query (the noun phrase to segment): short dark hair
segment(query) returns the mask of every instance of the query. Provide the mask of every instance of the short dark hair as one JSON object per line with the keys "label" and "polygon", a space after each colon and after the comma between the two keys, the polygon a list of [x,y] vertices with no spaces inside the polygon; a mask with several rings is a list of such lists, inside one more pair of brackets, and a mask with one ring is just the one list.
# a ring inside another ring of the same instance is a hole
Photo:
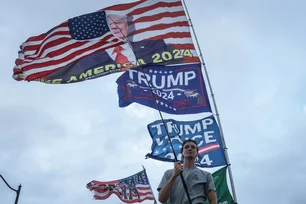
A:
{"label": "short dark hair", "polygon": [[196,145],[197,151],[198,153],[198,147],[196,141],[191,139],[186,139],[188,140],[184,140],[182,145],[181,152],[182,154],[184,147],[184,145],[188,142],[192,142]]}

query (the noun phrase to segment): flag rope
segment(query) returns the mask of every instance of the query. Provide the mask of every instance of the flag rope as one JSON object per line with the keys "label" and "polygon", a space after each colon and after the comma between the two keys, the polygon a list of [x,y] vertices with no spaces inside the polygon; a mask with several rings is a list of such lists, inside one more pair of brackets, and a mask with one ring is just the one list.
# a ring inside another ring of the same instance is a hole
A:
{"label": "flag rope", "polygon": [[[169,135],[168,129],[165,127],[167,127],[161,112],[160,109],[160,107],[155,96],[153,92],[152,87],[148,80],[147,75],[144,74],[143,65],[140,65],[141,71],[144,75],[150,91],[154,100],[160,117],[164,126],[169,142],[170,145],[176,162],[178,161],[171,139]],[[110,20],[116,25],[117,29],[121,32],[122,36],[124,36],[125,40],[128,44],[132,51],[135,56],[137,65],[138,59],[130,42],[127,38],[127,37],[113,20],[110,16]],[[190,196],[188,190],[185,180],[183,176],[183,172],[181,172],[180,175],[185,192],[186,192],[189,203],[192,204]]]}

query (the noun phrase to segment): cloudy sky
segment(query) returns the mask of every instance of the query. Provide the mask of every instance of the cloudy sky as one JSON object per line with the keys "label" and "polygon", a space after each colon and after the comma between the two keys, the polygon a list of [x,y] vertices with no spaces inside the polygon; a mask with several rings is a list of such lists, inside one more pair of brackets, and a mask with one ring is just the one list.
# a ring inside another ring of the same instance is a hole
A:
{"label": "cloudy sky", "polygon": [[[160,162],[149,159],[145,160],[144,155],[150,152],[151,140],[146,129],[147,124],[159,118],[158,111],[134,104],[126,108],[119,108],[115,80],[121,75],[115,74],[84,82],[67,85],[51,85],[35,82],[18,82],[13,80],[11,76],[19,45],[29,37],[46,31],[71,17],[94,11],[114,4],[131,1],[116,0],[108,1],[62,0],[45,1],[39,0],[18,0],[12,1],[0,0],[0,49],[1,63],[0,86],[0,174],[16,189],[21,182],[22,188],[19,204],[63,204],[106,203],[117,204],[122,202],[114,195],[104,201],[92,201],[92,194],[84,186],[93,179],[104,181],[119,179],[140,171],[145,166],[154,192],[157,197],[156,189],[165,170],[172,167],[171,163]],[[306,147],[306,90],[306,26],[306,2],[302,0],[273,0],[269,1],[259,0],[208,1],[200,0],[185,0],[187,4],[205,60],[217,103],[228,148],[239,203],[256,204],[290,204],[305,203],[306,175],[305,171],[306,167],[305,153]],[[15,194],[0,180],[0,203],[9,204],[14,202]],[[170,116],[165,114],[165,118],[187,119],[187,116]]]}

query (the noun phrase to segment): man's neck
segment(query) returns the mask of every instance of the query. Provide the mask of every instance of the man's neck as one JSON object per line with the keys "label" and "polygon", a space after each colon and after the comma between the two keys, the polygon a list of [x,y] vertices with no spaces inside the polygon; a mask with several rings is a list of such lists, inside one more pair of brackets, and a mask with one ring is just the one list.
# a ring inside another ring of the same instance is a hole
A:
{"label": "man's neck", "polygon": [[196,167],[195,163],[195,159],[193,158],[184,158],[184,160],[183,167],[186,168],[195,168]]}

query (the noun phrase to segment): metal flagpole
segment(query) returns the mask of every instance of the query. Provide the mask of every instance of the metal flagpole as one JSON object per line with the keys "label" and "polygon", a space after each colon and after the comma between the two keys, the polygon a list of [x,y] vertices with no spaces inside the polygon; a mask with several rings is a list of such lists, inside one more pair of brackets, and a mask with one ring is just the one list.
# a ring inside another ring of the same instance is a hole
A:
{"label": "metal flagpole", "polygon": [[[152,87],[148,80],[146,75],[145,79],[148,85],[148,86],[153,98],[154,98],[155,103],[161,119],[165,129],[167,137],[173,153],[174,155],[175,160],[177,163],[178,159],[177,156],[174,150],[174,149],[169,133],[166,125],[164,119],[160,110],[159,104],[157,103],[157,99],[156,99],[152,89]],[[183,186],[187,196],[187,198],[190,204],[192,204],[188,189],[183,175],[183,172],[181,172],[180,175],[180,177],[182,181]],[[137,57],[133,50],[132,45],[131,47],[130,42],[128,42],[136,58],[137,63],[138,62]],[[141,66],[141,71],[144,73],[142,65]]]}
{"label": "metal flagpole", "polygon": [[[171,139],[169,135],[168,130],[161,112],[160,109],[159,105],[157,102],[157,100],[153,92],[152,87],[146,75],[144,74],[143,67],[144,66],[140,65],[141,70],[145,76],[145,79],[148,85],[150,91],[154,100],[158,111],[165,129],[169,142],[170,145],[176,162],[178,161],[176,153],[175,153],[173,145]],[[192,204],[188,189],[184,178],[183,176],[183,172],[181,172],[180,175],[184,189],[186,193],[187,197],[189,203]],[[118,27],[116,23],[115,24],[116,26],[121,33],[124,37],[126,44],[127,42],[132,51],[135,56],[136,60],[136,65],[138,62],[138,60],[133,48],[130,42],[119,27]],[[111,18],[109,19],[114,22]]]}
{"label": "metal flagpole", "polygon": [[11,187],[7,182],[2,176],[0,173],[0,176],[7,186],[12,190],[16,192],[16,194],[15,203],[13,204],[17,204],[18,202],[21,189],[22,185],[21,187],[21,184],[19,185],[17,190]]}
{"label": "metal flagpole", "polygon": [[237,199],[235,190],[233,178],[229,158],[225,141],[222,127],[221,122],[218,111],[213,91],[208,74],[205,63],[203,55],[196,35],[195,30],[192,23],[188,10],[186,4],[184,0],[182,0],[183,3],[186,11],[187,17],[190,23],[190,27],[192,28],[193,33],[195,37],[196,43],[199,50],[199,57],[201,58],[202,64],[204,69],[208,84],[210,90],[213,103],[217,119],[219,125],[220,133],[222,140],[222,141],[224,148],[225,158],[228,166],[229,174],[231,185],[232,190],[233,194],[234,202],[237,203]]}

